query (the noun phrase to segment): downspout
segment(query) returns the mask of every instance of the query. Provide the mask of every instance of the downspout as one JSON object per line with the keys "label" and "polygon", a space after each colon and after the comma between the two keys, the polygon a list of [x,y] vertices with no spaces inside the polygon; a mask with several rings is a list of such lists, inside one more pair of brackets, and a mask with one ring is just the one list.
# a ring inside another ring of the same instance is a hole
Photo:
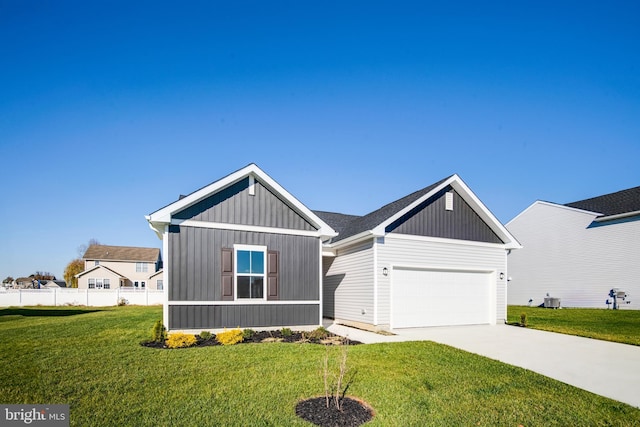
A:
{"label": "downspout", "polygon": [[378,249],[378,238],[374,236],[373,241],[373,323],[375,329],[378,324]]}

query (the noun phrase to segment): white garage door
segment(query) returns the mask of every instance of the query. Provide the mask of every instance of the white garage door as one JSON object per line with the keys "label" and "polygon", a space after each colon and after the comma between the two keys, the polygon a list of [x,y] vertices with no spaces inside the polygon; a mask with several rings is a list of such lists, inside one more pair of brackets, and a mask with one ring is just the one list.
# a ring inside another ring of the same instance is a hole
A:
{"label": "white garage door", "polygon": [[483,324],[490,323],[491,308],[490,283],[491,273],[481,272],[429,270],[394,268],[392,275],[392,328],[456,325]]}

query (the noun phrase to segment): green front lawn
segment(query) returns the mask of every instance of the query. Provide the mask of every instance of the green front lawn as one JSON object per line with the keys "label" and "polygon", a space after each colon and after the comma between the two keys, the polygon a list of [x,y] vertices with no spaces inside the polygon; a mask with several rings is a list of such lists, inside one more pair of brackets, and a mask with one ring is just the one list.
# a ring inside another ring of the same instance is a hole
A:
{"label": "green front lawn", "polygon": [[640,310],[581,309],[577,308],[548,309],[538,307],[518,306],[508,306],[508,323],[519,323],[521,313],[526,313],[528,327],[543,330],[634,345],[640,345]]}
{"label": "green front lawn", "polygon": [[[0,309],[0,403],[69,403],[71,408],[71,426],[105,426],[310,425],[295,417],[294,408],[297,400],[323,394],[321,363],[326,350],[321,345],[273,343],[169,350],[159,350],[140,346],[139,342],[148,337],[154,322],[162,316],[160,307],[103,307],[97,311],[84,308],[60,308]],[[619,425],[640,425],[640,410],[618,402],[586,392],[531,372],[431,342],[409,342],[348,347],[348,364],[357,374],[349,393],[367,401],[377,412],[371,426],[466,426]]]}

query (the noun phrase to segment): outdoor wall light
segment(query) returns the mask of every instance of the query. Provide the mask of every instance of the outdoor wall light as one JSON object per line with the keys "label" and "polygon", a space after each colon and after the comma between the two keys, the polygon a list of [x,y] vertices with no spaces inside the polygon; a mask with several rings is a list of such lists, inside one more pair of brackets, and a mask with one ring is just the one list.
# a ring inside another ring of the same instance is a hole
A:
{"label": "outdoor wall light", "polygon": [[505,275],[504,274],[502,271],[499,276],[500,280],[503,280]]}
{"label": "outdoor wall light", "polygon": [[386,276],[388,275],[388,270],[385,266],[382,271],[383,275]]}

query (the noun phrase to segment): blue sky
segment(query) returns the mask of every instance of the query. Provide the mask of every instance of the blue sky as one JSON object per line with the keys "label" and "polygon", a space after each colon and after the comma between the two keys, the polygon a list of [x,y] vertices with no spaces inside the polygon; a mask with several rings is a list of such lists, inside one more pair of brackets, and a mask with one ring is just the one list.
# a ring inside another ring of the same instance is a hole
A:
{"label": "blue sky", "polygon": [[0,277],[17,277],[48,270],[61,278],[65,265],[77,255],[77,247],[94,237],[104,244],[161,247],[143,216],[253,161],[310,208],[361,215],[456,172],[504,224],[537,199],[565,203],[640,185],[640,7],[638,2],[446,2],[446,6],[417,2],[152,2],[0,1],[0,156],[4,164],[0,189]]}

